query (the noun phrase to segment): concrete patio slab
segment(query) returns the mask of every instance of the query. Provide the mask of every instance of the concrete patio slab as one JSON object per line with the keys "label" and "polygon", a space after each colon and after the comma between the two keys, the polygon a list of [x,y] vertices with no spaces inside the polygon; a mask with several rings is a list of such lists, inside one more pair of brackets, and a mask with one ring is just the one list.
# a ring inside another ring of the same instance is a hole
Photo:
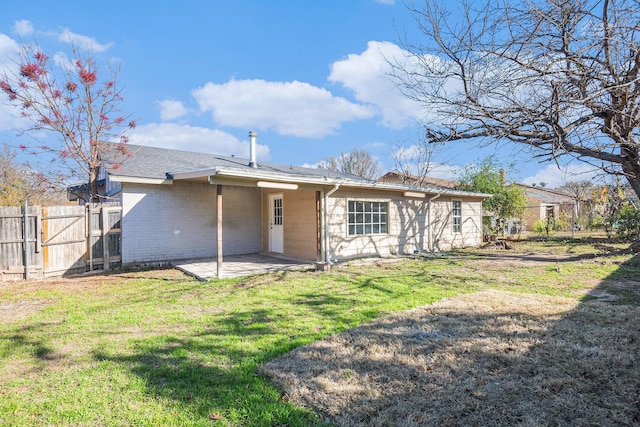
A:
{"label": "concrete patio slab", "polygon": [[[223,260],[222,274],[222,278],[227,278],[240,277],[266,273],[290,270],[301,270],[316,269],[315,263],[304,260],[299,260],[288,258],[282,258],[256,253],[252,254],[225,256]],[[171,262],[174,267],[195,278],[202,281],[207,281],[217,277],[217,260],[213,258],[193,259]]]}

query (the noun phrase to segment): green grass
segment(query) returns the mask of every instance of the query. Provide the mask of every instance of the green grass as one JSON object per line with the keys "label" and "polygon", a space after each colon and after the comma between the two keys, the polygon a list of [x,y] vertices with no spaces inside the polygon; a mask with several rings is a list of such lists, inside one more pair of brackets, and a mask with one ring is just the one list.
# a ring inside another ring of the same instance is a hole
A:
{"label": "green grass", "polygon": [[[255,372],[258,365],[292,349],[383,315],[424,305],[446,297],[490,288],[583,298],[587,289],[606,285],[607,280],[640,280],[637,267],[628,255],[570,261],[559,266],[552,262],[534,270],[525,265],[505,266],[493,261],[490,266],[473,250],[449,256],[336,268],[330,272],[291,273],[200,283],[169,270],[122,274],[79,279],[87,286],[69,286],[69,281],[42,289],[35,286],[6,285],[0,288],[0,304],[27,304],[47,300],[49,305],[15,321],[3,324],[0,334],[0,425],[148,426],[221,425],[279,425],[300,426],[319,424],[320,420],[308,409],[297,407],[282,399],[280,392]],[[623,289],[624,303],[638,303],[631,293]]]}

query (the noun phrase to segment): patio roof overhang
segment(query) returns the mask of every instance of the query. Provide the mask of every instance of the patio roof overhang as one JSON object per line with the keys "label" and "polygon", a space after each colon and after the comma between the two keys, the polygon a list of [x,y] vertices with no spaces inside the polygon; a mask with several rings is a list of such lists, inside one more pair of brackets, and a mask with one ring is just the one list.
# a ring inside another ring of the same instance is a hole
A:
{"label": "patio roof overhang", "polygon": [[437,194],[451,196],[479,198],[484,199],[492,197],[492,194],[479,193],[448,189],[437,187],[420,187],[403,184],[398,184],[368,180],[362,180],[294,174],[287,174],[254,170],[215,167],[206,169],[172,174],[173,180],[206,180],[211,184],[243,185],[261,187],[270,187],[264,183],[284,184],[280,187],[274,185],[270,188],[278,188],[293,189],[294,184],[301,188],[319,186],[325,189],[331,188],[337,185],[341,187],[392,191],[393,192],[402,192],[405,197],[416,198],[423,198],[427,195]]}
{"label": "patio roof overhang", "polygon": [[482,199],[491,198],[491,194],[463,191],[433,186],[417,186],[376,181],[341,178],[319,175],[290,174],[279,172],[248,168],[213,167],[202,169],[175,173],[167,172],[164,178],[154,177],[124,176],[111,173],[109,177],[113,182],[161,185],[172,185],[174,181],[192,181],[207,182],[211,184],[236,185],[255,187],[269,187],[268,183],[272,183],[271,188],[295,189],[314,189],[312,188],[327,190],[337,185],[343,188],[363,189],[400,192],[407,198],[424,198],[430,195],[434,195]]}

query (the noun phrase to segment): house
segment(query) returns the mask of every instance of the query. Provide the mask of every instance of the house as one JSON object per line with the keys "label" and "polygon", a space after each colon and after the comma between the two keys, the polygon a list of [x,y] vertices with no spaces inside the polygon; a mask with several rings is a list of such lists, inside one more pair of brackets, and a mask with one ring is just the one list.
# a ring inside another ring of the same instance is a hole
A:
{"label": "house", "polygon": [[425,186],[426,187],[439,188],[454,189],[459,183],[458,181],[429,177],[420,177],[413,175],[408,175],[395,171],[391,171],[378,178],[378,181],[393,183],[404,184],[421,187]]}
{"label": "house", "polygon": [[122,204],[122,264],[216,256],[221,264],[223,255],[266,253],[325,263],[365,256],[383,256],[479,245],[482,239],[481,201],[490,195],[439,188],[421,187],[372,181],[352,175],[324,170],[258,162],[255,158],[255,133],[250,133],[251,155],[248,159],[132,145],[128,146],[132,156],[123,161],[115,154],[107,154],[103,159],[106,172],[106,190],[119,196]]}
{"label": "house", "polygon": [[563,218],[571,220],[574,207],[574,198],[567,194],[558,190],[535,186],[531,186],[520,184],[515,184],[523,189],[526,200],[525,212],[523,217],[528,230],[532,230],[535,222],[539,220],[545,220],[548,218],[558,219]]}

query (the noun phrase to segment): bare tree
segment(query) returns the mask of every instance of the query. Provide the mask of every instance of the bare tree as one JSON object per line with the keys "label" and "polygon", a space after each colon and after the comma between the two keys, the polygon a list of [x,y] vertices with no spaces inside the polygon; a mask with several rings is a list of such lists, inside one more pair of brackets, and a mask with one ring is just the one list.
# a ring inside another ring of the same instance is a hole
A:
{"label": "bare tree", "polygon": [[438,165],[436,158],[443,144],[439,143],[429,143],[423,132],[419,137],[417,142],[407,145],[399,142],[391,156],[394,163],[394,169],[398,174],[403,183],[419,186],[423,186],[428,183],[427,179],[431,173],[435,171]]}
{"label": "bare tree", "polygon": [[17,154],[4,144],[0,157],[0,206],[15,206],[22,205],[25,200],[32,204],[46,205],[64,202],[66,193],[61,191],[50,183],[42,174],[35,171],[27,165],[19,163],[16,159]]}
{"label": "bare tree", "polygon": [[[17,53],[18,58],[14,72],[9,71],[0,78],[0,88],[12,103],[21,109],[23,116],[29,119],[30,128],[21,130],[21,135],[26,133],[32,137],[19,146],[32,155],[44,155],[51,164],[55,165],[48,174],[55,175],[67,173],[67,177],[82,178],[88,185],[91,202],[99,200],[97,183],[102,153],[115,147],[123,154],[127,154],[125,129],[135,127],[135,122],[126,120],[120,113],[118,105],[122,100],[121,91],[116,84],[117,70],[110,69],[109,79],[100,84],[98,77],[98,67],[91,55],[81,58],[77,50],[72,48],[74,59],[72,64],[60,67],[56,65],[36,46],[24,44]],[[41,142],[38,137],[44,131],[55,136],[56,141]],[[111,145],[110,140],[118,143]]]}
{"label": "bare tree", "polygon": [[576,212],[580,212],[582,208],[582,204],[588,200],[590,195],[591,188],[595,185],[589,180],[584,180],[580,181],[570,181],[564,182],[562,186],[558,187],[558,189],[568,194],[573,198],[576,205]]}
{"label": "bare tree", "polygon": [[350,153],[342,153],[338,156],[332,156],[320,162],[318,168],[347,173],[360,176],[367,179],[374,179],[380,175],[380,168],[378,162],[367,151],[355,148]]}
{"label": "bare tree", "polygon": [[539,1],[489,0],[481,7],[477,2],[447,3],[461,5],[455,15],[445,9],[444,2],[424,2],[424,9],[410,8],[425,39],[421,45],[405,40],[404,46],[412,58],[411,66],[399,62],[391,64],[399,87],[410,98],[421,102],[426,109],[431,124],[426,133],[430,142],[444,142],[474,138],[484,142],[511,141],[538,149],[538,157],[544,160],[557,160],[560,156],[569,155],[591,164],[610,174],[626,176],[635,193],[640,196],[640,145],[638,141],[640,122],[640,6],[639,0],[543,0]]}

